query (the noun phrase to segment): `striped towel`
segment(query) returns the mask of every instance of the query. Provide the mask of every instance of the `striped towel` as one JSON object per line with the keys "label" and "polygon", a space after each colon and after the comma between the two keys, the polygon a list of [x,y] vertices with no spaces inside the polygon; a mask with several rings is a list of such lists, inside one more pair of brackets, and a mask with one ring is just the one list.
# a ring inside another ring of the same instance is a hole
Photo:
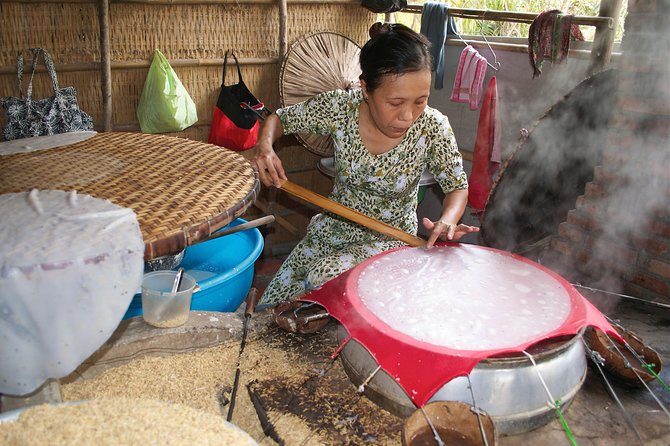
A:
{"label": "striped towel", "polygon": [[573,15],[564,14],[559,10],[551,10],[540,13],[532,23],[529,30],[529,35],[528,50],[534,78],[540,75],[544,58],[548,58],[553,63],[561,63],[567,57],[569,50],[569,44],[571,37],[577,40],[585,40],[578,26],[572,24]]}
{"label": "striped towel", "polygon": [[484,79],[486,73],[487,63],[486,59],[477,52],[471,45],[467,45],[463,50],[461,54],[451,96],[451,100],[456,102],[469,103],[472,110],[478,109],[478,105],[480,100]]}

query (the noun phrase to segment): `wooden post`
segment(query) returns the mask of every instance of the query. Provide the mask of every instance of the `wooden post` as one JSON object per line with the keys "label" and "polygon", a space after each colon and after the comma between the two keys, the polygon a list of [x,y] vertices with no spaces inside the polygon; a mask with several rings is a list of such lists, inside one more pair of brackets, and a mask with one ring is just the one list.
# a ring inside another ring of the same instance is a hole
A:
{"label": "wooden post", "polygon": [[288,19],[287,18],[288,15],[287,10],[287,0],[279,0],[279,58],[282,62],[288,50],[287,23]]}
{"label": "wooden post", "polygon": [[588,72],[589,76],[597,73],[605,69],[610,62],[615,34],[622,5],[622,0],[601,0],[599,14],[600,17],[611,17],[613,22],[611,28],[600,24],[596,25],[596,32],[594,38],[591,54],[591,63]]}
{"label": "wooden post", "polygon": [[109,0],[99,0],[99,7],[100,37],[100,48],[101,62],[100,66],[101,74],[101,80],[103,112],[103,116],[104,122],[103,127],[104,131],[108,132],[113,130],[112,125],[112,94],[111,71],[110,46],[109,31]]}

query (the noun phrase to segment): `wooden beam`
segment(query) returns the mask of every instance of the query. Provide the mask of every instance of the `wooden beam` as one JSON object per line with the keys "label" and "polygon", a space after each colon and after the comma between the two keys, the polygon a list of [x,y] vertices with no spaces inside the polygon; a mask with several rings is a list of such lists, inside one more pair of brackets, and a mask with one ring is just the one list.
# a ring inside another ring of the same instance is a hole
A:
{"label": "wooden beam", "polygon": [[588,70],[588,76],[598,73],[608,67],[612,54],[612,49],[615,37],[615,31],[622,6],[622,0],[601,0],[600,5],[599,16],[606,17],[613,19],[613,27],[597,26],[594,38],[591,55],[591,64]]}
{"label": "wooden beam", "polygon": [[[152,4],[159,5],[220,5],[261,4],[272,5],[276,4],[276,0],[109,0],[109,3],[119,4],[124,3]],[[360,0],[328,0],[324,1],[316,0],[287,0],[287,3],[292,4],[334,5],[355,5],[360,6]],[[39,3],[57,3],[61,4],[66,3],[96,3],[100,0],[40,0]],[[36,0],[0,0],[0,3],[20,3],[35,4]]]}
{"label": "wooden beam", "polygon": [[[178,67],[205,67],[212,66],[221,67],[224,62],[224,58],[218,58],[214,59],[169,59],[168,61],[173,68]],[[151,59],[146,60],[136,61],[118,61],[112,62],[112,69],[121,69],[148,68],[151,63]],[[267,57],[268,58],[238,58],[239,64],[242,65],[262,65],[278,63],[280,59]]]}
{"label": "wooden beam", "polygon": [[[469,19],[511,22],[522,23],[531,23],[540,14],[533,12],[522,12],[508,11],[488,10],[457,8],[453,8],[449,7],[449,16]],[[611,17],[595,16],[574,16],[572,22],[574,25],[599,26],[614,27],[614,23]],[[423,10],[423,5],[409,5],[399,12],[415,13],[421,14]]]}
{"label": "wooden beam", "polygon": [[[470,45],[476,48],[488,48],[488,45],[497,50],[511,52],[528,53],[528,45],[503,42],[496,42],[489,39],[488,43],[481,40],[472,39],[473,36],[463,36],[464,40]],[[586,59],[592,57],[592,50],[586,49],[569,49],[569,57],[574,58]],[[461,39],[449,37],[446,42],[446,45],[453,46],[465,46],[465,43]],[[610,53],[613,58],[619,57],[622,53]]]}
{"label": "wooden beam", "polygon": [[100,65],[101,77],[101,88],[103,111],[103,130],[107,132],[112,131],[112,94],[111,71],[110,41],[109,34],[109,4],[108,0],[99,0],[100,45],[101,61]]}
{"label": "wooden beam", "polygon": [[287,0],[279,0],[279,55],[282,60],[287,53],[288,49],[288,44],[287,29],[288,25]]}
{"label": "wooden beam", "polygon": [[[224,58],[216,59],[174,59],[168,60],[172,67],[203,67],[212,66],[219,67],[223,65]],[[101,62],[92,62],[89,63],[55,64],[56,71],[59,73],[64,72],[89,71],[97,71],[101,70]],[[151,63],[151,59],[146,60],[134,61],[110,61],[110,66],[111,70],[127,69],[145,69],[149,67]],[[240,65],[258,65],[275,64],[280,62],[280,58],[239,58]],[[0,68],[0,75],[5,74],[16,74],[16,66],[4,66]],[[46,72],[46,68],[38,66],[35,72]]]}

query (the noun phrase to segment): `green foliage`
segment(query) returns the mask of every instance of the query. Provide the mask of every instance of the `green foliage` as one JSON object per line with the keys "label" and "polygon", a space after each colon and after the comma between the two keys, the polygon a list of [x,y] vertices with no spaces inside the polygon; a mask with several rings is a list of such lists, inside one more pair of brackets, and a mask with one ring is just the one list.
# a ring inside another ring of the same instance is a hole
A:
{"label": "green foliage", "polygon": [[[439,2],[448,3],[451,7],[487,10],[525,12],[541,12],[546,10],[557,9],[570,14],[586,16],[598,16],[600,5],[600,0],[448,0],[430,0]],[[465,35],[474,35],[483,34],[487,36],[528,37],[529,24],[495,21],[482,21],[456,18],[457,26],[461,33]],[[420,14],[397,14],[396,20],[409,26],[416,30],[420,29]],[[624,1],[616,33],[616,40],[620,40],[623,34],[623,24],[626,11],[626,1]],[[586,40],[592,40],[596,29],[591,26],[579,26]],[[409,4],[423,4],[426,0],[409,0]]]}

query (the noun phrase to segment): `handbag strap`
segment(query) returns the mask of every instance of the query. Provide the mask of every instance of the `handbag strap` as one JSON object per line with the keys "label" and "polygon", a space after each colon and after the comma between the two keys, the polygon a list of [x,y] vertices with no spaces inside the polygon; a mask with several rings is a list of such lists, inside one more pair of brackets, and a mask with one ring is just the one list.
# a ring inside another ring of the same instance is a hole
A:
{"label": "handbag strap", "polygon": [[222,78],[222,86],[225,86],[226,69],[227,65],[229,51],[235,61],[236,67],[237,65],[238,79],[238,83],[242,83],[242,76],[238,60],[233,51],[231,50],[227,50],[225,54],[224,59]]}
{"label": "handbag strap", "polygon": [[[25,98],[29,108],[32,98],[32,91],[33,81],[40,53],[43,54],[45,65],[52,81],[52,85],[56,96],[60,95],[59,87],[54,65],[50,56],[46,50],[42,48],[30,48],[28,49],[33,55],[31,66],[31,74]],[[18,53],[17,72],[20,96],[24,98],[23,91],[23,72],[24,66],[23,53],[22,51]]]}

